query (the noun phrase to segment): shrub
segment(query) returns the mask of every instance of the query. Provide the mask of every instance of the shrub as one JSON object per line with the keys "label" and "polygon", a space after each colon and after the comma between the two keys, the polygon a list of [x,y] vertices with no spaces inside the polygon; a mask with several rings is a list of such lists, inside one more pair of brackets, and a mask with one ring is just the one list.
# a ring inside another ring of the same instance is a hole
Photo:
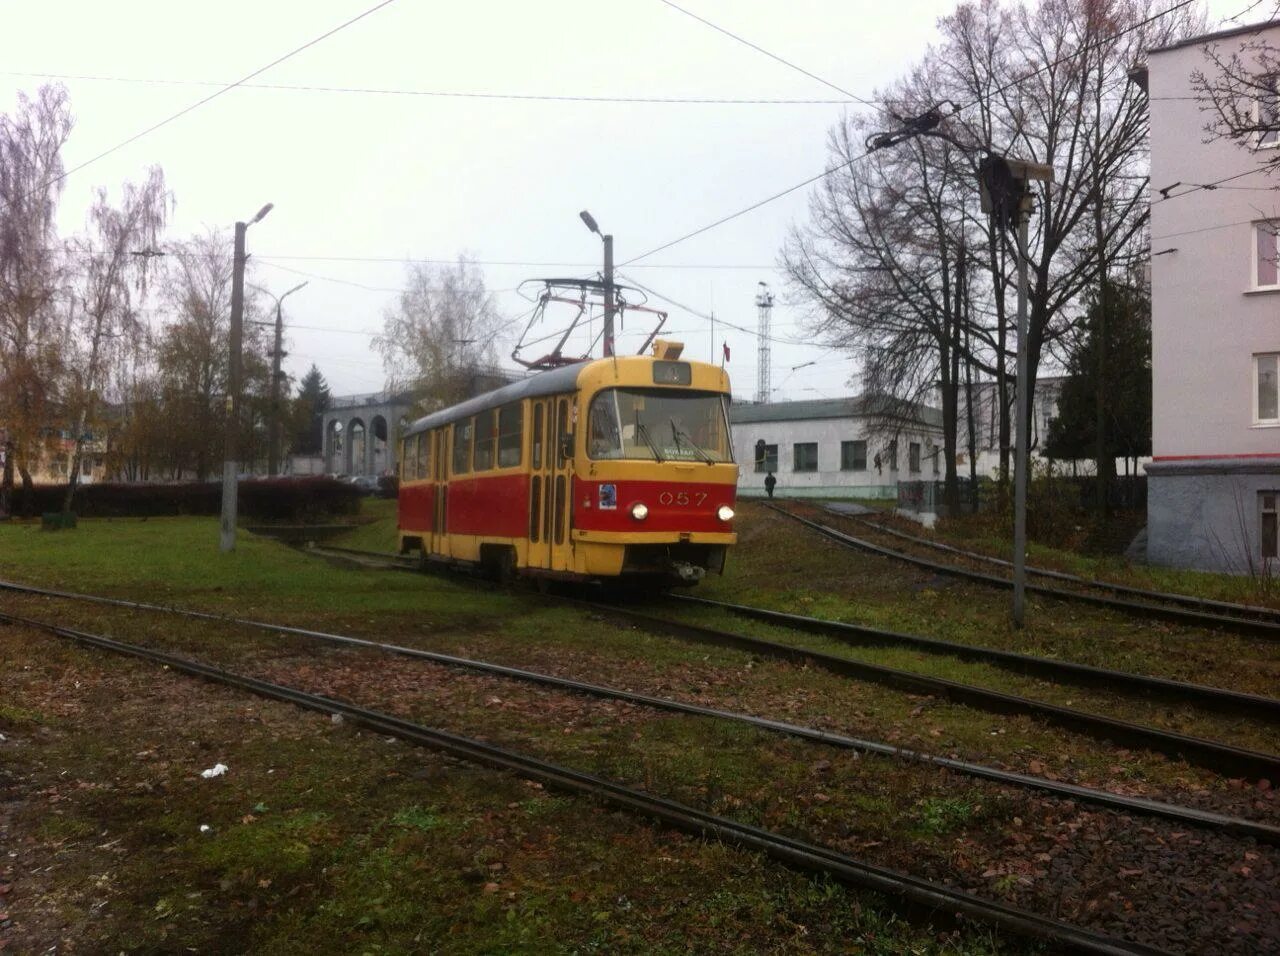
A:
{"label": "shrub", "polygon": [[[150,517],[192,515],[218,515],[221,510],[221,484],[217,482],[184,482],[166,484],[98,483],[78,487],[72,509],[80,517]],[[361,493],[354,485],[323,477],[248,480],[239,482],[239,515],[250,520],[274,522],[307,522],[358,513]],[[36,485],[33,511],[37,513],[60,511],[65,493],[65,485]],[[15,489],[15,506],[21,502],[22,489]]]}

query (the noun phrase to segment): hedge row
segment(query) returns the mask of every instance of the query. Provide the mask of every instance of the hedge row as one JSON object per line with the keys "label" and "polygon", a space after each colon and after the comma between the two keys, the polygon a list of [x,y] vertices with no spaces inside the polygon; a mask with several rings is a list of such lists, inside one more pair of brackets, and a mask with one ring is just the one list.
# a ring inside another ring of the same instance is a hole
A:
{"label": "hedge row", "polygon": [[[249,480],[239,482],[238,511],[242,518],[255,521],[309,522],[358,513],[362,492],[351,484],[324,477]],[[165,484],[95,483],[77,488],[72,511],[82,517],[137,517],[220,514],[221,508],[221,484],[212,481]],[[65,485],[36,485],[30,512],[36,514],[61,510]],[[26,511],[23,489],[18,485],[14,488],[13,509],[16,514]]]}

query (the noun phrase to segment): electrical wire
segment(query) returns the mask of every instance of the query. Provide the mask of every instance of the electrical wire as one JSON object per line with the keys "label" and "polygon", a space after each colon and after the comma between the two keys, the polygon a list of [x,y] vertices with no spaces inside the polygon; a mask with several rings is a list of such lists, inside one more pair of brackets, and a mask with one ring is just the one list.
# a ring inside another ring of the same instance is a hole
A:
{"label": "electrical wire", "polygon": [[685,15],[789,68],[834,90],[855,101],[873,108],[878,108],[878,104],[863,98],[756,44],[678,5],[670,0],[660,0],[664,5]]}
{"label": "electrical wire", "polygon": [[[633,266],[641,260],[698,236],[856,164],[870,155],[875,150],[870,149],[846,161],[827,168],[822,172],[712,222],[652,248],[620,264],[624,267]],[[1148,17],[1118,32],[1056,59],[992,91],[985,97],[981,97],[962,106],[955,107],[953,115],[980,104],[986,99],[1026,82],[1057,65],[1079,56],[1104,43],[1110,42],[1177,11],[1193,4],[1197,0],[1179,0],[1179,2],[1165,10]]]}
{"label": "electrical wire", "polygon": [[35,191],[39,192],[148,135],[205,105],[256,77],[388,6],[396,0],[382,0],[373,6],[242,77],[176,112],[51,179]]}
{"label": "electrical wire", "polygon": [[[826,106],[847,104],[847,100],[836,99],[675,97],[559,94],[529,94],[498,92],[290,84],[250,83],[241,82],[234,85],[242,89],[273,91],[408,97],[446,98],[527,102],[553,102],[651,105],[735,105]],[[49,72],[0,70],[0,75],[44,79],[163,86],[228,86],[222,81],[93,75]]]}

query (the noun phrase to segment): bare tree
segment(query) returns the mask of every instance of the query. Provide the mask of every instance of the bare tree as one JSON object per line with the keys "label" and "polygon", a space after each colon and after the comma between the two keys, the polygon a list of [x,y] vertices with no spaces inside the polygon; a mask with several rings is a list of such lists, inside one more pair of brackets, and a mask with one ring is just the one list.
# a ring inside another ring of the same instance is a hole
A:
{"label": "bare tree", "polygon": [[386,312],[382,334],[372,343],[383,359],[390,389],[413,391],[429,409],[449,404],[464,398],[476,372],[494,366],[497,356],[495,336],[502,323],[480,270],[468,259],[462,256],[454,266],[440,267],[418,262],[408,267],[406,287],[395,306]]}
{"label": "bare tree", "polygon": [[[1128,81],[1128,71],[1142,49],[1186,34],[1197,21],[1184,11],[1144,24],[1157,11],[1153,0],[1047,0],[1035,7],[983,0],[962,7],[939,23],[943,40],[907,78],[881,93],[883,112],[868,120],[846,118],[830,137],[831,166],[841,170],[825,180],[813,199],[810,225],[793,235],[784,255],[793,283],[814,308],[817,328],[833,344],[853,348],[865,366],[864,378],[899,399],[923,399],[936,386],[942,403],[949,502],[955,504],[955,455],[960,365],[993,376],[997,384],[1002,476],[1008,475],[1011,400],[1009,387],[1015,344],[1009,305],[1012,294],[1012,242],[978,207],[977,159],[987,153],[1005,154],[1054,166],[1056,182],[1038,188],[1030,251],[1029,333],[1031,386],[1020,399],[1031,409],[1037,368],[1080,319],[1079,297],[1117,257],[1133,251],[1146,226],[1146,96]],[[913,138],[863,157],[862,140],[872,128],[898,127],[902,120],[948,102],[959,107],[944,123],[939,138]]]}
{"label": "bare tree", "polygon": [[26,494],[24,508],[29,513],[32,503],[31,466],[44,454],[42,432],[50,422],[64,367],[61,343],[65,332],[56,300],[62,279],[62,256],[56,238],[55,215],[62,188],[62,149],[74,125],[65,90],[57,85],[42,87],[32,99],[21,93],[14,114],[0,116],[0,420],[5,426],[5,465],[0,483],[0,513],[8,513],[11,502],[14,469],[20,472]]}
{"label": "bare tree", "polygon": [[[173,478],[190,472],[202,480],[210,476],[220,458],[226,411],[233,243],[226,231],[209,230],[171,248],[164,298],[171,319],[156,332],[156,358],[159,395],[166,413],[162,425],[167,430],[165,467]],[[268,365],[263,328],[252,320],[260,311],[252,288],[246,284],[243,360],[246,421],[240,439],[244,460],[251,460],[262,442],[254,436],[254,413],[264,398]]]}
{"label": "bare tree", "polygon": [[[1268,20],[1228,41],[1206,43],[1203,49],[1206,67],[1192,73],[1192,87],[1201,99],[1201,109],[1207,116],[1205,131],[1211,138],[1231,140],[1251,152],[1262,146],[1273,145],[1280,141],[1280,47],[1265,32],[1280,12],[1280,2],[1271,2]],[[1280,165],[1280,155],[1270,149],[1265,157],[1259,157],[1259,168],[1275,168]]]}
{"label": "bare tree", "polygon": [[104,189],[99,188],[89,214],[89,233],[72,244],[80,275],[72,303],[72,328],[81,338],[85,362],[72,374],[67,406],[77,410],[73,453],[62,511],[70,512],[77,486],[87,430],[98,411],[109,353],[138,346],[144,331],[136,310],[135,295],[146,295],[149,256],[134,254],[156,246],[172,205],[172,195],[166,188],[162,169],[153,166],[142,184],[125,183],[119,204],[113,205]]}

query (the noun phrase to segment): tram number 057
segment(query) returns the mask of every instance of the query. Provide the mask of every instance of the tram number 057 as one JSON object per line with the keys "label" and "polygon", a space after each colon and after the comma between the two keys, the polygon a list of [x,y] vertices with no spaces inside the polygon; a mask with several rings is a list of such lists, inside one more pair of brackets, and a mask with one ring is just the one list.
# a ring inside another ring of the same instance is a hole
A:
{"label": "tram number 057", "polygon": [[677,492],[666,491],[659,494],[658,499],[660,504],[669,506],[673,505],[682,507],[689,506],[701,506],[707,499],[709,493],[701,492],[692,493],[683,491]]}

